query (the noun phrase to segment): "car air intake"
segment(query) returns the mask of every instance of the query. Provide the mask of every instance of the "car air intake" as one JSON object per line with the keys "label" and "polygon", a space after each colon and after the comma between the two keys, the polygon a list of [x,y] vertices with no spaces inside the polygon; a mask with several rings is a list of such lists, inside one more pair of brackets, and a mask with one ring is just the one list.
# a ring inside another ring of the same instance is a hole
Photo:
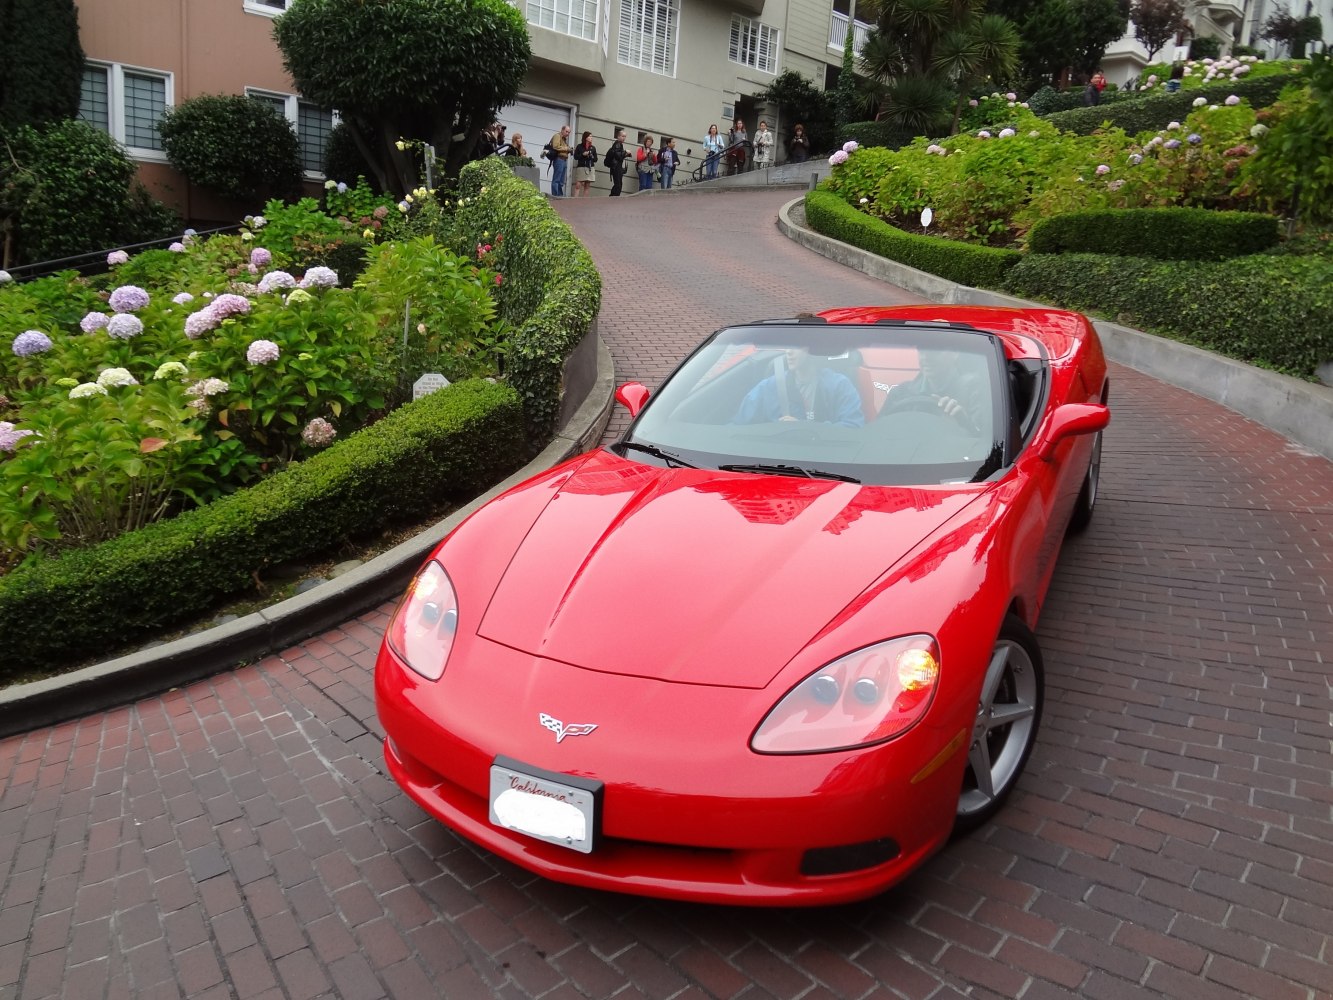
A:
{"label": "car air intake", "polygon": [[870,868],[894,859],[900,854],[900,845],[890,837],[851,845],[806,850],[802,858],[799,873],[808,876],[835,875]]}

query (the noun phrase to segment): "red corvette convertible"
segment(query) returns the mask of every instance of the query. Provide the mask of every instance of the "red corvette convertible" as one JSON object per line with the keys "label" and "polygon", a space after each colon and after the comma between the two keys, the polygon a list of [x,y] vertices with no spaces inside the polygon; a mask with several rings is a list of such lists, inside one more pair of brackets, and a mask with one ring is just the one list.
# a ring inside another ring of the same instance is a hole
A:
{"label": "red corvette convertible", "polygon": [[778,905],[837,903],[876,894],[902,878],[951,836],[991,816],[1015,785],[1035,741],[1043,699],[1042,659],[1033,632],[1065,533],[1087,525],[1097,496],[1102,429],[1109,423],[1107,366],[1093,326],[1081,315],[1057,310],[922,306],[848,309],[724,329],[707,339],[654,394],[634,383],[616,393],[636,419],[618,442],[548,470],[481,508],[439,545],[409,588],[388,629],[376,667],[376,695],[391,775],[429,813],[490,851],[552,879],[609,890],[711,902]]}

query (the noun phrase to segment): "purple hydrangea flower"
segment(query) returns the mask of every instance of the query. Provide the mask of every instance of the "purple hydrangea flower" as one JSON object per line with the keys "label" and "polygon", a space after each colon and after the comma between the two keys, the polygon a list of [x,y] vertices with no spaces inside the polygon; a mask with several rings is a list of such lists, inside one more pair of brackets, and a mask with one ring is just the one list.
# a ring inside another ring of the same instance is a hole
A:
{"label": "purple hydrangea flower", "polygon": [[1110,172],[1110,167],[1105,164],[1099,164],[1094,171],[1098,175],[1104,175]]}
{"label": "purple hydrangea flower", "polygon": [[1010,128],[1005,128],[1000,131],[999,136],[1001,138],[1013,137],[1016,133],[1014,129]]}
{"label": "purple hydrangea flower", "polygon": [[118,313],[126,313],[135,312],[149,305],[150,298],[147,292],[138,286],[128,285],[116,288],[109,297],[109,306]]}
{"label": "purple hydrangea flower", "polygon": [[1240,98],[1236,95],[1231,95],[1226,98],[1224,103],[1229,106],[1234,106],[1240,104]]}
{"label": "purple hydrangea flower", "polygon": [[1187,141],[1192,145],[1197,145],[1202,142],[1202,137],[1196,133],[1192,133],[1187,136]]}
{"label": "purple hydrangea flower", "polygon": [[185,248],[184,244],[178,241],[170,244],[168,250],[172,252],[179,253],[184,252]]}
{"label": "purple hydrangea flower", "polygon": [[268,266],[272,260],[272,254],[268,249],[261,247],[257,247],[251,250],[250,263],[256,267],[262,268]]}
{"label": "purple hydrangea flower", "polygon": [[835,166],[845,163],[849,158],[847,153],[842,150],[836,150],[829,158],[830,165]]}
{"label": "purple hydrangea flower", "polygon": [[233,316],[245,314],[250,311],[251,305],[248,299],[243,296],[229,293],[225,293],[216,297],[209,307],[219,322]]}
{"label": "purple hydrangea flower", "polygon": [[335,428],[325,419],[317,417],[311,420],[303,430],[301,436],[304,442],[313,447],[325,447],[332,443],[337,433]]}
{"label": "purple hydrangea flower", "polygon": [[28,330],[18,335],[13,342],[12,351],[14,355],[22,357],[43,353],[51,349],[52,341],[45,333],[35,330]]}
{"label": "purple hydrangea flower", "polygon": [[277,344],[271,341],[261,339],[253,341],[247,349],[246,356],[248,363],[255,365],[267,364],[278,359],[280,355],[280,350]]}
{"label": "purple hydrangea flower", "polygon": [[1165,149],[1175,149],[1181,146],[1180,140],[1176,139],[1171,139],[1163,144]]}
{"label": "purple hydrangea flower", "polygon": [[144,329],[142,321],[131,313],[118,313],[109,320],[107,327],[107,331],[110,336],[124,340],[128,340],[141,334]]}
{"label": "purple hydrangea flower", "polygon": [[1141,163],[1143,158],[1141,154],[1135,153],[1128,156],[1128,162],[1132,165],[1137,165]]}
{"label": "purple hydrangea flower", "polygon": [[107,314],[94,311],[86,314],[80,322],[80,328],[85,334],[90,334],[106,327],[110,318]]}
{"label": "purple hydrangea flower", "polygon": [[34,434],[32,430],[18,428],[10,421],[0,421],[0,451],[13,452],[24,437]]}
{"label": "purple hydrangea flower", "polygon": [[265,274],[258,284],[258,292],[265,293],[276,291],[280,289],[295,288],[297,284],[296,279],[290,274],[284,271],[278,270]]}
{"label": "purple hydrangea flower", "polygon": [[317,266],[309,269],[300,283],[300,288],[318,288],[337,287],[339,282],[337,273],[329,267]]}
{"label": "purple hydrangea flower", "polygon": [[849,154],[854,152],[859,148],[859,144],[854,140],[850,140],[844,144],[842,150]]}
{"label": "purple hydrangea flower", "polygon": [[217,327],[219,320],[212,311],[211,306],[192,313],[187,317],[184,326],[185,335],[191,339],[196,339]]}
{"label": "purple hydrangea flower", "polygon": [[128,262],[129,256],[127,252],[123,250],[117,250],[109,253],[106,259],[108,266],[117,266]]}
{"label": "purple hydrangea flower", "polygon": [[172,302],[178,305],[183,305],[193,301],[194,297],[190,292],[181,292],[172,298]]}

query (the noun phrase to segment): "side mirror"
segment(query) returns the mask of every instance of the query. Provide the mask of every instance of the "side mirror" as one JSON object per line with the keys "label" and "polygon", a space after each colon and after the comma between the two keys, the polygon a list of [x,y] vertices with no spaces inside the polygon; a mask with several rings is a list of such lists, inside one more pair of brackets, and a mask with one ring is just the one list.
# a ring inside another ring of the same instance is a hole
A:
{"label": "side mirror", "polygon": [[631,382],[618,387],[615,393],[616,400],[628,410],[631,417],[636,417],[645,405],[651,392],[641,383]]}
{"label": "side mirror", "polygon": [[1057,446],[1069,437],[1099,432],[1109,425],[1110,417],[1109,407],[1103,404],[1065,404],[1056,409],[1052,415],[1046,433],[1038,444],[1037,455],[1044,461],[1050,461]]}

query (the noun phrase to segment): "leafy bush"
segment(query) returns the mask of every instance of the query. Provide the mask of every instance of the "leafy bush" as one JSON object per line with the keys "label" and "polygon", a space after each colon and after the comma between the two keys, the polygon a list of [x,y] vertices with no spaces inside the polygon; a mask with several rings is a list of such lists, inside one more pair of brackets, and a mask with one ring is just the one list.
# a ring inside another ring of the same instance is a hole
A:
{"label": "leafy bush", "polygon": [[1192,90],[1279,75],[1289,80],[1299,72],[1305,64],[1299,60],[1281,60],[1263,61],[1253,54],[1242,53],[1238,45],[1232,55],[1221,59],[1191,59],[1181,63],[1158,63],[1147,66],[1139,74],[1139,94],[1150,91],[1157,93],[1166,92],[1166,86],[1172,74],[1178,66],[1182,76],[1178,78],[1180,89]]}
{"label": "leafy bush", "polygon": [[960,283],[976,287],[1002,287],[1005,272],[1019,261],[1021,254],[1016,251],[970,245],[951,240],[906,233],[882,221],[858,211],[832,192],[821,189],[807,193],[805,201],[806,219],[811,228],[825,235],[921,270]]}
{"label": "leafy bush", "polygon": [[84,67],[84,54],[80,44],[77,10],[72,0],[0,0],[0,128],[39,124],[76,117],[79,108],[80,88]]}
{"label": "leafy bush", "polygon": [[1221,41],[1215,37],[1207,36],[1196,36],[1191,39],[1189,47],[1189,58],[1193,60],[1216,59],[1221,55]]}
{"label": "leafy bush", "polygon": [[1303,377],[1311,377],[1317,366],[1333,357],[1333,258],[1256,255],[1215,262],[1171,262],[1089,254],[1029,255],[1007,273],[1007,287],[1012,292],[1115,319],[1245,361]]}
{"label": "leafy bush", "polygon": [[203,95],[188,99],[174,108],[167,108],[158,126],[169,162],[192,183],[226,198],[262,202],[270,198],[294,197],[299,193],[302,173],[298,142],[292,124],[268,102],[243,96]]}
{"label": "leafy bush", "polygon": [[850,122],[843,126],[836,138],[836,144],[842,144],[852,139],[862,146],[884,147],[890,149],[898,149],[913,142],[915,135],[895,129],[889,122],[866,121],[864,122]]}
{"label": "leafy bush", "polygon": [[332,540],[361,535],[449,499],[466,500],[514,470],[523,456],[522,416],[515,393],[508,387],[477,380],[451,386],[409,405],[333,447],[241,493],[87,549],[68,552],[58,558],[23,565],[0,579],[0,682],[21,671],[95,653],[207,610],[221,597],[246,590],[266,567],[324,551]]}
{"label": "leafy bush", "polygon": [[373,193],[379,194],[382,190],[373,168],[367,161],[357,145],[351,130],[345,122],[340,121],[329,134],[325,148],[324,174],[331,180],[350,183],[353,179],[368,178],[367,183]]}
{"label": "leafy bush", "polygon": [[179,231],[179,219],[169,210],[152,200],[135,180],[136,166],[115,139],[82,121],[65,119],[39,128],[21,127],[6,135],[0,131],[0,143],[7,144],[7,155],[0,159],[0,226],[7,226],[14,235],[12,251],[17,262],[40,262],[166,236]]}
{"label": "leafy bush", "polygon": [[549,439],[558,415],[564,361],[588,332],[600,309],[601,277],[591,257],[536,187],[516,177],[500,157],[488,157],[467,165],[459,175],[460,199],[455,222],[458,253],[468,253],[502,235],[504,241],[494,244],[494,267],[503,276],[497,295],[501,317],[515,328],[505,363],[508,381],[520,392],[531,442],[536,443]]}
{"label": "leafy bush", "polygon": [[1284,86],[1291,81],[1286,75],[1263,77],[1171,93],[1163,92],[1117,101],[1106,105],[1061,112],[1049,115],[1044,119],[1063,131],[1088,135],[1102,128],[1106,122],[1130,135],[1161,129],[1171,120],[1182,120],[1190,111],[1196,98],[1202,97],[1211,103],[1221,104],[1227,97],[1233,94],[1245,99],[1255,108],[1267,107],[1277,99]]}
{"label": "leafy bush", "polygon": [[1277,245],[1279,235],[1277,218],[1256,213],[1210,211],[1202,208],[1168,207],[1121,210],[1111,209],[1070,213],[1036,221],[1028,236],[1028,251],[1042,254],[1091,253],[1173,260],[1216,260],[1262,252]]}
{"label": "leafy bush", "polygon": [[1289,87],[1268,117],[1272,124],[1271,131],[1263,136],[1255,156],[1244,165],[1243,176],[1267,206],[1284,209],[1293,216],[1315,221],[1333,220],[1333,116],[1333,59],[1316,52],[1304,75],[1308,87]]}

